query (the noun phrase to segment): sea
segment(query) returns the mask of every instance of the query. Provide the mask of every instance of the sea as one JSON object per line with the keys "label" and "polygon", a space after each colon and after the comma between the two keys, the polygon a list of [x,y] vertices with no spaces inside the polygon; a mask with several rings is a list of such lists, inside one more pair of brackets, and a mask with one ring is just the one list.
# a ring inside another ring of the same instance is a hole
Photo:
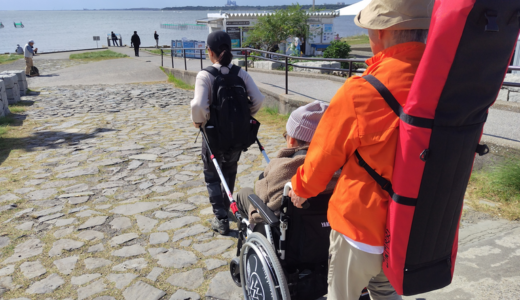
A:
{"label": "sea", "polygon": [[[23,47],[30,40],[35,40],[35,46],[41,52],[46,52],[95,48],[107,44],[107,35],[112,31],[121,34],[124,43],[129,45],[133,32],[137,31],[140,37],[142,46],[155,46],[153,35],[155,30],[159,35],[159,45],[170,45],[172,40],[184,39],[205,41],[209,32],[207,28],[203,30],[197,29],[161,29],[159,24],[196,24],[196,20],[206,18],[208,13],[216,11],[4,11],[0,10],[0,21],[5,27],[0,29],[0,53],[14,52],[18,44]],[[334,32],[342,37],[366,33],[366,30],[357,27],[354,23],[354,16],[341,16],[334,19]],[[23,23],[24,28],[15,28],[14,23]],[[100,40],[97,44],[92,37],[99,36]]]}

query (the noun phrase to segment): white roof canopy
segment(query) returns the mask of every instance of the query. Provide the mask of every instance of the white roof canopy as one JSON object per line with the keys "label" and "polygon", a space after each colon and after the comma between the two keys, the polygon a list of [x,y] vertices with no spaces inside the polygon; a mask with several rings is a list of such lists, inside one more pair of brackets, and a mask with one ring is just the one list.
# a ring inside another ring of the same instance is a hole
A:
{"label": "white roof canopy", "polygon": [[338,12],[339,12],[340,16],[352,15],[356,15],[369,4],[371,0],[363,0],[359,2],[358,2],[341,9],[335,11]]}

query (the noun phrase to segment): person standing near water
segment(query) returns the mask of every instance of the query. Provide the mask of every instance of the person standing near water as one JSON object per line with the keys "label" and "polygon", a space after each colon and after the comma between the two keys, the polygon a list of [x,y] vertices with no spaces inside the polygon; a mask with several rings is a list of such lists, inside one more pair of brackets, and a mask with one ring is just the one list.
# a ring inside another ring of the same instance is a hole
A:
{"label": "person standing near water", "polygon": [[119,46],[117,42],[117,37],[116,35],[112,30],[111,35],[111,36],[113,43],[114,46]]}
{"label": "person standing near water", "polygon": [[27,77],[31,77],[31,69],[33,65],[33,57],[35,54],[37,50],[37,48],[33,50],[34,40],[30,40],[25,46],[24,49],[24,53],[26,64],[26,75]]}
{"label": "person standing near water", "polygon": [[[222,74],[235,74],[243,80],[249,100],[249,112],[252,117],[258,112],[265,98],[260,91],[248,73],[239,67],[231,63],[233,56],[231,52],[231,39],[229,35],[222,31],[217,31],[210,34],[207,39],[208,51],[209,58],[213,64],[213,68],[217,70]],[[215,218],[211,220],[212,229],[223,235],[229,233],[229,223],[228,214],[230,206],[230,202],[224,189],[222,188],[220,179],[216,169],[212,162],[210,155],[205,143],[202,143],[202,157],[204,168],[204,176],[209,196],[209,200],[212,206]],[[216,77],[203,69],[196,77],[194,97],[191,103],[191,118],[196,128],[206,128],[206,124],[210,119],[210,107],[212,100],[213,85]],[[231,192],[233,192],[241,150],[223,153],[213,149],[213,153],[219,164],[225,179]]]}
{"label": "person standing near water", "polygon": [[139,57],[139,47],[141,43],[140,38],[137,34],[137,31],[134,31],[134,33],[132,37],[131,38],[131,45],[133,45],[136,57]]}
{"label": "person standing near water", "polygon": [[156,30],[154,34],[154,38],[156,41],[156,48],[158,48],[159,36],[157,33],[157,32]]}

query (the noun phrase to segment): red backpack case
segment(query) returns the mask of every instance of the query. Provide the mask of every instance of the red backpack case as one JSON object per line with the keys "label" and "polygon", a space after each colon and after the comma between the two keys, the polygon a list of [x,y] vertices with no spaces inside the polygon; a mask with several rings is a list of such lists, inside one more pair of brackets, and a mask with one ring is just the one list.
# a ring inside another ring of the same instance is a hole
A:
{"label": "red backpack case", "polygon": [[376,88],[394,111],[400,118],[399,132],[392,184],[378,174],[356,152],[359,162],[390,195],[386,231],[383,270],[399,295],[414,295],[445,287],[450,284],[453,276],[458,244],[458,232],[465,191],[469,180],[476,152],[482,155],[489,151],[486,145],[479,145],[489,108],[496,99],[510,62],[520,29],[520,0],[436,0],[434,7],[426,49],[417,71],[405,106],[401,107],[389,91],[374,76],[368,75],[363,77]]}

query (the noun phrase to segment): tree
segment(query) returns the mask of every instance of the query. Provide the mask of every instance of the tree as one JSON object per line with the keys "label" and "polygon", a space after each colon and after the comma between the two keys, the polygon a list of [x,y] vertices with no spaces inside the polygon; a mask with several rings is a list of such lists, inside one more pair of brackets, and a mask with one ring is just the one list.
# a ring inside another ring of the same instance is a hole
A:
{"label": "tree", "polygon": [[[351,48],[349,44],[345,42],[341,41],[332,41],[330,45],[327,47],[323,53],[323,57],[326,58],[348,58],[350,51],[351,53]],[[341,62],[341,66],[344,70],[348,68],[348,63]]]}
{"label": "tree", "polygon": [[268,15],[258,17],[257,22],[248,33],[248,37],[245,44],[268,51],[274,51],[279,43],[284,42],[290,37],[306,38],[308,35],[308,29],[307,22],[308,16],[305,10],[298,4],[290,6],[286,9],[282,9]]}

